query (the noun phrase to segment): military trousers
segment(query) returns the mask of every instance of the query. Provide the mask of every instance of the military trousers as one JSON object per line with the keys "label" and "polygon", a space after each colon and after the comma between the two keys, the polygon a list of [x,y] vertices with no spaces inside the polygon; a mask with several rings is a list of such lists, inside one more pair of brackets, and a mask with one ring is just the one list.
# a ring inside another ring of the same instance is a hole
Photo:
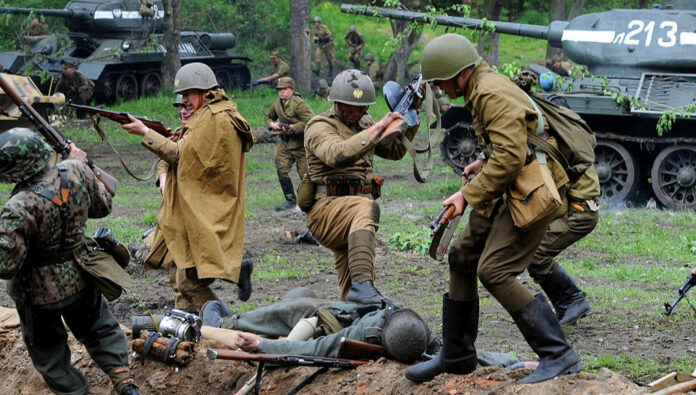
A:
{"label": "military trousers", "polygon": [[289,174],[292,168],[293,164],[296,164],[296,168],[300,179],[308,172],[307,160],[304,146],[300,146],[291,150],[287,141],[282,141],[276,146],[275,153],[275,163],[277,174],[279,179],[285,178],[289,178]]}
{"label": "military trousers", "polygon": [[172,262],[169,268],[169,278],[175,297],[175,307],[180,310],[197,314],[204,303],[210,300],[220,300],[210,287],[215,280],[214,278],[199,279],[195,268],[191,268],[181,269],[177,268],[176,263]]}
{"label": "military trousers", "polygon": [[[378,204],[372,199],[361,196],[343,196],[341,197],[326,197],[321,199],[315,204],[307,215],[307,221],[308,227],[316,239],[325,247],[331,249],[334,254],[336,270],[341,291],[340,300],[344,300],[351,286],[351,271],[348,258],[348,243],[349,235],[357,231],[364,230],[370,231],[375,237],[379,226],[380,209]],[[374,280],[375,275],[373,262],[370,276]]]}
{"label": "military trousers", "polygon": [[359,49],[359,50],[349,46],[349,59],[352,61],[359,61],[361,56],[362,50],[363,49]]}
{"label": "military trousers", "polygon": [[565,249],[591,232],[596,227],[599,216],[599,211],[591,211],[587,206],[582,212],[571,206],[570,205],[567,211],[563,216],[558,217],[551,222],[533,258],[532,262],[528,269],[530,276],[537,282],[543,281],[548,276],[557,268],[558,264],[554,258]]}
{"label": "military trousers", "polygon": [[501,304],[509,313],[513,313],[533,300],[533,295],[515,278],[530,265],[533,256],[546,231],[547,225],[553,219],[553,215],[532,229],[524,231],[515,226],[507,206],[501,198],[489,218],[475,211],[471,211],[467,225],[450,248],[448,258],[450,273],[450,297],[459,300],[471,300],[478,296],[477,278],[484,286]]}
{"label": "military trousers", "polygon": [[321,67],[322,56],[326,57],[329,67],[331,68],[333,67],[334,53],[334,47],[332,42],[323,46],[318,46],[315,53],[315,61],[317,65],[317,69]]}
{"label": "military trousers", "polygon": [[32,306],[28,311],[33,321],[32,333],[28,333],[24,317],[27,312],[24,306],[17,304],[17,308],[21,321],[22,334],[30,357],[34,366],[43,377],[50,390],[58,394],[87,394],[88,384],[83,374],[71,364],[71,352],[67,343],[68,336],[65,325],[69,328],[77,340],[85,346],[91,357],[106,374],[116,368],[129,366],[128,350],[125,338],[118,322],[110,311],[106,301],[96,287],[90,285],[76,301],[63,308],[55,309],[42,309]]}

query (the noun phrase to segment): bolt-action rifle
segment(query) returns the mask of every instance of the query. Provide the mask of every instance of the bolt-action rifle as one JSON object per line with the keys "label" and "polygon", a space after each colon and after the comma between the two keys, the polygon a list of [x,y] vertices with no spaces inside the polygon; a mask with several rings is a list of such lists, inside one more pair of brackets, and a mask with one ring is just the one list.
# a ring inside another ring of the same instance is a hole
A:
{"label": "bolt-action rifle", "polygon": [[[9,84],[0,74],[0,87],[15,104],[18,108],[24,117],[34,124],[35,128],[45,139],[48,144],[65,160],[70,154],[70,147],[71,141],[66,139],[59,131],[54,128],[30,105],[23,100],[11,84]],[[92,161],[88,158],[87,163],[95,175],[104,185],[107,191],[113,196],[116,194],[117,180],[113,177],[98,167],[94,165]]]}
{"label": "bolt-action rifle", "polygon": [[672,311],[681,300],[686,294],[692,286],[696,285],[696,275],[690,274],[685,281],[678,290],[678,295],[676,299],[671,303],[664,303],[665,313],[666,316],[671,315]]}
{"label": "bolt-action rifle", "polygon": [[[93,116],[104,117],[119,123],[120,124],[126,124],[132,122],[129,117],[127,112],[120,112],[112,111],[96,107],[75,104],[69,101],[68,106],[74,108],[78,111],[84,112]],[[171,129],[167,127],[160,121],[156,120],[152,120],[146,117],[138,116],[132,116],[136,119],[141,121],[144,125],[162,135],[169,138],[172,134]]]}
{"label": "bolt-action rifle", "polygon": [[280,366],[305,366],[326,367],[355,368],[361,365],[368,363],[367,361],[345,359],[301,355],[279,354],[249,353],[239,351],[219,349],[207,349],[207,357],[210,359],[219,359],[257,362],[262,363]]}

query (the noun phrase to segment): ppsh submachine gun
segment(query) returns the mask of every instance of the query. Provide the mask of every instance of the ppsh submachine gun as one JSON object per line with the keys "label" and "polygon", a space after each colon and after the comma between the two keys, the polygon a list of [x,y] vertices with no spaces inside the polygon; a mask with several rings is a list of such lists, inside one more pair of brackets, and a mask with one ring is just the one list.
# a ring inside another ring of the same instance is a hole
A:
{"label": "ppsh submachine gun", "polygon": [[[685,297],[687,292],[696,284],[696,275],[690,274],[687,278],[685,282],[679,287],[678,291],[678,295],[673,302],[669,303],[664,303],[665,313],[666,316],[669,316],[678,303]],[[694,313],[696,313],[696,308],[687,300]]]}

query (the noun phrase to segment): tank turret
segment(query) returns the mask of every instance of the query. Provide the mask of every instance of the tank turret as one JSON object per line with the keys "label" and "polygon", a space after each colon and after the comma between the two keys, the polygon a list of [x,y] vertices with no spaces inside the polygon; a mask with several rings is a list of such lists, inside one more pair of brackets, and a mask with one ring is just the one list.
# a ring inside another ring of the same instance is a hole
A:
{"label": "tank turret", "polygon": [[[546,40],[551,46],[561,48],[566,56],[574,62],[587,67],[590,77],[559,76],[555,77],[559,91],[545,93],[561,99],[588,122],[597,135],[596,166],[601,185],[601,197],[610,204],[633,205],[652,197],[667,208],[696,208],[696,117],[687,112],[684,117],[677,117],[668,130],[657,131],[660,117],[668,111],[679,111],[696,100],[696,0],[686,0],[656,9],[618,9],[578,16],[570,21],[555,21],[546,26],[490,21],[496,32]],[[462,108],[453,107],[454,113],[443,116],[443,126],[447,129],[441,148],[443,158],[458,173],[475,157],[477,146],[469,114]],[[483,20],[355,5],[342,4],[341,11],[352,14],[413,21],[482,30]],[[529,65],[529,69],[539,74],[551,71],[540,65]]]}
{"label": "tank turret", "polygon": [[[162,34],[164,15],[162,0],[151,1],[152,7],[143,9],[139,0],[71,0],[62,11],[56,9],[0,8],[0,13],[26,15],[30,14],[61,18],[69,33],[37,37],[23,37],[22,43],[27,45],[23,51],[0,52],[0,61],[7,70],[15,74],[35,75],[48,73],[54,80],[40,86],[46,88],[54,86],[62,72],[62,62],[67,59],[77,65],[77,69],[95,83],[94,102],[112,102],[132,99],[158,92],[162,85],[160,70],[166,54]],[[250,82],[250,73],[245,63],[251,59],[236,55],[231,51],[237,41],[233,33],[180,32],[179,56],[182,63],[203,62],[212,68],[221,86],[228,89],[245,87]]]}

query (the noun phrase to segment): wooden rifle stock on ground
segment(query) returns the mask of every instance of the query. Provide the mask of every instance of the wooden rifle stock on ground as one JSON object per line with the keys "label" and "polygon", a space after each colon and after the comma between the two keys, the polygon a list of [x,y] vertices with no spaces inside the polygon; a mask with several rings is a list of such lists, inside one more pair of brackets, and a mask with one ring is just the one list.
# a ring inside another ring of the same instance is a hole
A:
{"label": "wooden rifle stock on ground", "polygon": [[339,358],[345,358],[354,360],[359,359],[375,360],[387,356],[386,349],[382,346],[344,337],[341,337],[338,355]]}
{"label": "wooden rifle stock on ground", "polygon": [[[68,106],[91,115],[96,115],[110,119],[121,124],[126,124],[132,122],[128,116],[130,114],[126,112],[117,112],[90,106],[75,104],[69,101]],[[136,116],[132,116],[136,119],[140,121],[149,128],[166,137],[170,137],[172,134],[171,129],[167,127],[160,121],[156,120],[152,120],[146,117]]]}
{"label": "wooden rifle stock on ground", "polygon": [[[64,137],[59,131],[54,128],[30,105],[23,100],[15,89],[0,75],[0,86],[7,95],[17,106],[23,116],[33,123],[36,129],[45,139],[48,144],[65,160],[70,154],[70,146],[71,142]],[[117,180],[92,163],[88,158],[87,163],[95,175],[104,185],[107,191],[113,196],[116,192]]]}
{"label": "wooden rifle stock on ground", "polygon": [[696,275],[690,274],[682,285],[678,290],[678,295],[676,299],[671,303],[664,303],[665,313],[666,316],[671,315],[672,311],[681,300],[686,294],[692,286],[696,285]]}
{"label": "wooden rifle stock on ground", "polygon": [[280,354],[248,353],[239,351],[218,349],[207,349],[207,355],[209,359],[219,359],[245,361],[251,361],[268,364],[283,366],[304,366],[327,367],[354,368],[367,363],[367,361],[322,357],[300,355]]}

